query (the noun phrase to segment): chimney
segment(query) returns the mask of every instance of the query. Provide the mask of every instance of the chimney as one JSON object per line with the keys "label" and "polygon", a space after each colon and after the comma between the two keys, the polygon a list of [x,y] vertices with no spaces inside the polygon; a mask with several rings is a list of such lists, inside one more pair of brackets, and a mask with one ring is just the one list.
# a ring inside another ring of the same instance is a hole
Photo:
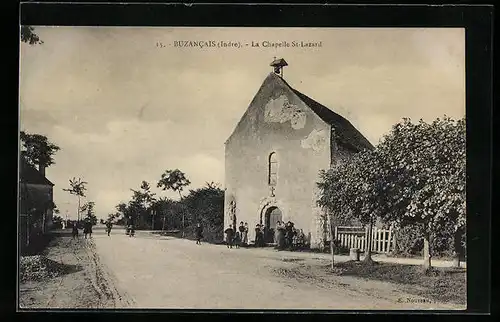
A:
{"label": "chimney", "polygon": [[38,169],[41,174],[45,177],[45,171],[46,167],[42,164],[41,163],[38,165]]}

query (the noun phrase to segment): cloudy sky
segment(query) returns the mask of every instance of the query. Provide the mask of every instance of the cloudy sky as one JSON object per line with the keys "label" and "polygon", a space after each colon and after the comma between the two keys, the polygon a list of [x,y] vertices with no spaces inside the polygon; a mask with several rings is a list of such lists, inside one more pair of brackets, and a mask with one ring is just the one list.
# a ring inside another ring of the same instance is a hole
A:
{"label": "cloudy sky", "polygon": [[[290,85],[347,118],[374,144],[402,117],[430,120],[445,115],[460,119],[465,113],[465,41],[463,29],[349,29],[179,28],[35,27],[44,44],[35,46],[21,44],[20,81],[20,124],[23,131],[45,135],[62,149],[55,156],[56,164],[47,169],[47,177],[55,183],[54,198],[62,214],[75,218],[76,199],[61,190],[67,187],[69,178],[80,177],[88,182],[88,199],[96,202],[97,216],[105,218],[118,202],[130,200],[131,188],[138,188],[142,180],[149,181],[159,195],[176,196],[156,189],[156,181],[165,170],[178,168],[185,172],[195,188],[202,186],[207,181],[224,182],[224,143],[271,69],[269,65],[275,56],[285,58],[290,65],[284,69],[284,77]],[[242,42],[243,48],[175,48],[172,43],[177,40],[205,40]],[[322,42],[322,48],[251,48],[252,43],[292,41]]]}

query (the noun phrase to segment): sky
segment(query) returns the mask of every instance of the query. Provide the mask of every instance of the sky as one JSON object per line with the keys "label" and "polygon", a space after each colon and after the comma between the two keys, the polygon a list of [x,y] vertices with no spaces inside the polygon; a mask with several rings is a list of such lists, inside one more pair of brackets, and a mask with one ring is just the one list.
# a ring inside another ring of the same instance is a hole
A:
{"label": "sky", "polygon": [[[88,182],[86,200],[95,202],[97,218],[106,218],[119,202],[127,202],[143,180],[149,181],[156,195],[177,198],[175,194],[157,189],[156,184],[164,170],[180,168],[191,181],[191,190],[201,187],[207,182],[217,182],[224,186],[224,144],[271,69],[269,65],[274,57],[283,57],[289,64],[284,70],[284,79],[293,87],[345,117],[374,145],[398,122],[404,117],[429,121],[444,115],[457,119],[465,116],[465,32],[460,28],[421,29],[361,28],[206,28],[70,27],[38,26],[34,29],[44,43],[40,45],[21,44],[20,63],[20,129],[30,133],[42,134],[61,148],[54,157],[56,163],[46,170],[46,175],[54,184],[54,200],[63,215],[76,220],[77,199],[61,189],[69,187],[69,178],[76,177]],[[174,47],[174,41],[207,41],[240,43],[240,47]],[[293,42],[321,42],[321,47],[291,47]],[[289,47],[263,47],[265,41],[272,43],[289,43]],[[261,46],[253,47],[252,42]]]}

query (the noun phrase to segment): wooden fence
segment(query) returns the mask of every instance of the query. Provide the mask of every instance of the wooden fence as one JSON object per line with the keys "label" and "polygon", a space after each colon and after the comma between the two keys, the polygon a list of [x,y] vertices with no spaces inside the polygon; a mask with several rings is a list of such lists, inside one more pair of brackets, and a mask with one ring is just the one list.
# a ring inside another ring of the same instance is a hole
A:
{"label": "wooden fence", "polygon": [[[366,250],[368,233],[368,228],[361,227],[339,226],[335,228],[334,235],[336,240],[339,240],[341,246],[348,248],[357,248],[361,250]],[[372,230],[371,247],[371,251],[381,253],[388,253],[394,248],[394,236],[392,232],[392,226],[388,229],[381,229],[374,226]]]}

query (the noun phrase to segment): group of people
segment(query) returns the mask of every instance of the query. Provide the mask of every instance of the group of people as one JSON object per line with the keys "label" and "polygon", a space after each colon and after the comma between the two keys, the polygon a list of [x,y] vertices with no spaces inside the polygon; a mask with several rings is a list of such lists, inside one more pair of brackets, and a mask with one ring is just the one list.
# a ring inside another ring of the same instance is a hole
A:
{"label": "group of people", "polygon": [[[278,220],[275,231],[271,229],[267,230],[262,224],[257,224],[255,228],[255,247],[263,247],[266,245],[266,241],[274,240],[277,249],[287,249],[294,250],[303,248],[306,244],[306,237],[302,229],[296,229],[293,222],[289,221],[285,223]],[[248,223],[239,222],[241,223],[237,229],[231,225],[224,231],[226,235],[226,244],[228,248],[233,248],[233,246],[237,248],[248,245]]]}
{"label": "group of people", "polygon": [[239,246],[244,246],[248,244],[248,233],[249,229],[248,227],[248,223],[246,223],[240,222],[239,228],[235,229],[236,227],[233,228],[233,225],[229,225],[229,227],[225,230],[226,238],[226,243],[228,248],[233,248],[234,245],[237,248],[241,247]]}
{"label": "group of people", "polygon": [[[85,239],[87,239],[87,237],[91,238],[92,236],[92,224],[90,221],[86,220],[83,224],[83,231]],[[74,238],[78,238],[79,236],[79,232],[78,228],[79,223],[77,222],[73,222],[72,229],[72,237]]]}
{"label": "group of people", "polygon": [[286,223],[279,221],[277,221],[274,239],[277,249],[299,249],[304,247],[306,242],[306,238],[304,233],[302,229],[299,230],[294,227],[294,223],[290,221]]}

